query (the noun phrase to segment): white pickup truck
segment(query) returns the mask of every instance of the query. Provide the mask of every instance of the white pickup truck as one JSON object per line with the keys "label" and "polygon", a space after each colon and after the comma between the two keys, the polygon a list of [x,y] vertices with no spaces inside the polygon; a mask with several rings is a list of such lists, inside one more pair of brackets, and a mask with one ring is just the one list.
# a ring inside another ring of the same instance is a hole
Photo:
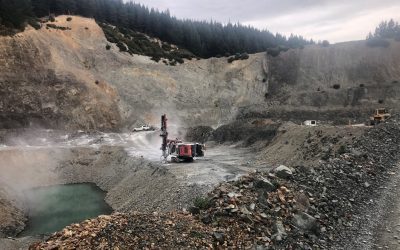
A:
{"label": "white pickup truck", "polygon": [[147,125],[143,125],[140,127],[133,128],[133,132],[144,131],[148,131],[153,130],[153,128]]}

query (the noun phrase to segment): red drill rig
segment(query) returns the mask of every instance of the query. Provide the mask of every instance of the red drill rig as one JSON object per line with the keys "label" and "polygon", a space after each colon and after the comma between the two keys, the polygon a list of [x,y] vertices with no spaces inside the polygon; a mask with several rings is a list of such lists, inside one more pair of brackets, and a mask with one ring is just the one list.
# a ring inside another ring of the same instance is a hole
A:
{"label": "red drill rig", "polygon": [[167,122],[167,118],[165,114],[161,116],[161,131],[160,135],[162,138],[162,144],[161,149],[163,153],[162,156],[166,162],[168,156],[171,156],[171,161],[176,162],[192,162],[195,157],[203,157],[205,148],[204,144],[195,143],[191,144],[183,143],[181,140],[177,139],[174,140],[168,139]]}

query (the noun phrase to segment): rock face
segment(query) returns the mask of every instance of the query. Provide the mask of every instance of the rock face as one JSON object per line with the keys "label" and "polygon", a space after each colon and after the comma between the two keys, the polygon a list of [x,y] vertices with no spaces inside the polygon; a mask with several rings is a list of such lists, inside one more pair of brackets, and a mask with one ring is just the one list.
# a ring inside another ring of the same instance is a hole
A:
{"label": "rock face", "polygon": [[277,57],[270,57],[263,53],[251,55],[249,59],[227,63],[227,58],[216,58],[188,61],[175,67],[153,62],[147,57],[122,53],[113,44],[110,50],[106,49],[107,41],[101,29],[94,20],[74,16],[71,22],[66,22],[66,16],[58,16],[56,25],[72,28],[64,31],[44,28],[37,30],[29,29],[13,37],[0,37],[0,128],[32,126],[36,124],[44,127],[80,129],[114,129],[147,123],[158,125],[159,115],[166,112],[177,125],[188,127],[202,125],[215,127],[233,120],[237,117],[260,117],[299,120],[309,119],[334,120],[341,119],[347,123],[349,118],[369,114],[377,105],[395,109],[400,106],[397,97],[400,93],[400,67],[397,62],[400,57],[400,42],[392,41],[389,48],[369,48],[362,42],[344,43],[327,47],[311,46],[282,53]]}
{"label": "rock face", "polygon": [[16,203],[14,199],[10,199],[10,198],[2,188],[0,188],[0,238],[8,236],[13,236],[22,231],[25,226],[26,219],[24,213],[18,208]]}
{"label": "rock face", "polygon": [[249,59],[228,64],[226,59],[194,60],[175,67],[153,62],[147,57],[122,53],[113,45],[110,50],[106,49],[107,41],[101,29],[94,20],[74,16],[71,22],[66,22],[66,16],[58,16],[56,25],[72,28],[66,31],[43,28],[37,31],[30,29],[13,37],[0,37],[0,116],[2,121],[0,127],[25,127],[35,122],[45,127],[60,127],[90,129],[105,129],[131,126],[135,124],[148,123],[158,126],[159,116],[163,113],[169,114],[169,118],[179,125],[216,125],[230,120],[236,115],[237,107],[248,105],[263,101],[263,94],[266,90],[266,84],[261,80],[265,77],[261,66],[264,54],[254,55]]}
{"label": "rock face", "polygon": [[[95,76],[89,69],[91,64],[86,55],[95,53],[93,48],[88,47],[92,40],[90,38],[96,30],[86,35],[86,39],[82,39],[84,27],[72,25],[76,32],[59,32],[42,28],[40,31],[30,30],[12,37],[0,37],[0,128],[7,128],[26,127],[35,125],[43,127],[53,127],[71,129],[113,129],[121,122],[117,103],[118,93],[108,84]],[[86,22],[92,22],[88,20],[83,20],[82,25]]]}
{"label": "rock face", "polygon": [[335,121],[348,124],[349,120],[355,120],[359,122],[365,121],[376,107],[383,106],[398,112],[400,87],[400,66],[398,62],[400,55],[400,42],[391,40],[389,48],[372,48],[367,46],[365,41],[347,42],[324,47],[316,45],[308,46],[303,49],[290,50],[282,53],[276,57],[269,57],[264,67],[268,76],[266,80],[268,87],[265,103],[257,107],[243,107],[240,111],[240,117],[253,117],[276,118],[294,121],[302,121],[310,119]]}

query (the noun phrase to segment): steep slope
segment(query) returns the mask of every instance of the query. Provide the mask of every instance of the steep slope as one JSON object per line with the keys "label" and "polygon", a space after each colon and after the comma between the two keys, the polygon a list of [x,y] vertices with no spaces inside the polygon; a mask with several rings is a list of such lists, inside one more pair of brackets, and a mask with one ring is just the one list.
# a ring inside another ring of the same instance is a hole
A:
{"label": "steep slope", "polygon": [[[0,112],[3,118],[2,127],[26,126],[32,121],[39,121],[47,126],[59,126],[101,129],[144,122],[157,122],[160,113],[167,112],[184,123],[191,125],[201,122],[207,124],[216,124],[227,120],[235,115],[235,107],[263,100],[261,93],[265,92],[261,67],[262,55],[255,55],[249,60],[227,64],[225,59],[214,59],[189,62],[176,67],[166,66],[162,63],[156,63],[143,56],[132,56],[127,53],[121,53],[114,44],[110,50],[106,50],[107,42],[101,29],[92,19],[73,17],[71,22],[66,22],[66,16],[59,16],[55,25],[62,27],[68,27],[72,30],[42,29],[36,31],[31,29],[17,36],[0,38],[0,64],[6,70],[0,72],[1,98]],[[119,119],[120,114],[124,122]]]}
{"label": "steep slope", "polygon": [[[106,83],[100,82],[96,85],[96,77],[90,72],[91,60],[85,55],[95,53],[95,47],[91,46],[94,37],[101,36],[101,30],[96,28],[86,33],[85,24],[92,24],[94,21],[81,19],[81,22],[68,24],[75,32],[61,31],[43,28],[38,31],[30,29],[16,36],[0,38],[0,97],[0,127],[11,128],[23,126],[36,125],[48,127],[73,128],[89,129],[93,128],[110,129],[115,127],[120,121],[117,105],[117,92]],[[61,21],[57,25],[64,25]]]}
{"label": "steep slope", "polygon": [[323,47],[317,45],[285,52],[274,58],[263,53],[251,55],[249,59],[228,63],[226,58],[213,58],[205,60],[187,60],[182,65],[170,66],[152,61],[147,57],[120,52],[118,47],[111,44],[111,50],[105,49],[108,43],[101,28],[93,20],[74,16],[68,23],[67,16],[59,16],[55,25],[70,28],[65,30],[44,27],[39,30],[29,29],[15,37],[0,37],[0,67],[0,128],[24,127],[36,124],[46,127],[92,129],[118,129],[146,123],[157,125],[160,113],[168,113],[172,120],[182,126],[207,125],[215,126],[229,122],[236,118],[261,117],[300,121],[306,119],[334,120],[347,123],[349,119],[361,121],[376,107],[383,106],[396,110],[399,106],[400,80],[400,42],[392,41],[388,48],[372,48],[367,46],[364,41],[345,43]]}
{"label": "steep slope", "polygon": [[266,117],[276,117],[298,119],[344,120],[348,119],[367,118],[372,110],[381,106],[392,108],[394,112],[399,109],[400,80],[400,42],[392,40],[389,47],[370,47],[363,41],[342,43],[326,47],[315,45],[302,49],[292,50],[282,53],[277,57],[269,57],[266,66],[268,89],[266,96],[266,104],[261,108],[253,107],[244,111],[244,115],[260,115]]}

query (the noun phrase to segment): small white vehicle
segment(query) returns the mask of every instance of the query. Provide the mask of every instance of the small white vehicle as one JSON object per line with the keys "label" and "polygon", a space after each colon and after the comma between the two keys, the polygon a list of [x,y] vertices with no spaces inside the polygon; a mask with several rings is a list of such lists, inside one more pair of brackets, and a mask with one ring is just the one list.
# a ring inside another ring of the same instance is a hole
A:
{"label": "small white vehicle", "polygon": [[315,120],[308,120],[303,123],[305,126],[317,126],[317,121]]}
{"label": "small white vehicle", "polygon": [[142,125],[141,127],[133,128],[133,132],[144,131],[148,131],[153,129],[149,126],[147,125]]}

